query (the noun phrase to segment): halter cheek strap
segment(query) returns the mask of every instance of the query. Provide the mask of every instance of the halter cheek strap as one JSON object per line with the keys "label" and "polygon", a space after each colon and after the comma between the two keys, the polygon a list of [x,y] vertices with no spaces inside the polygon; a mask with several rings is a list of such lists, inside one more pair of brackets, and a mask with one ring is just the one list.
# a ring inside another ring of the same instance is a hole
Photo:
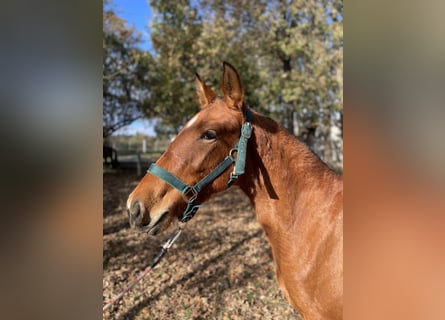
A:
{"label": "halter cheek strap", "polygon": [[[230,150],[229,155],[213,170],[206,176],[193,186],[188,185],[171,173],[154,163],[149,168],[147,172],[163,180],[181,193],[187,206],[181,217],[178,219],[182,222],[188,222],[202,205],[196,204],[195,203],[199,193],[203,188],[215,180],[220,175],[224,172],[234,163],[236,164],[228,182],[228,187],[235,182],[239,175],[244,174],[248,139],[251,137],[252,129],[251,121],[252,116],[250,110],[246,108],[246,121],[242,126],[240,138],[236,146]],[[233,156],[235,152],[237,153],[236,157]]]}

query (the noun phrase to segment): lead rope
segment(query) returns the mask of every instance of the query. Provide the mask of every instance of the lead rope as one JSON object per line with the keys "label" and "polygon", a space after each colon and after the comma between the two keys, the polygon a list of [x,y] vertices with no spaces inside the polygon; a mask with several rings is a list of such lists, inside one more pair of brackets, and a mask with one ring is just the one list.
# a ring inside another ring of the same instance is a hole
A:
{"label": "lead rope", "polygon": [[123,297],[125,293],[126,293],[130,290],[148,273],[159,263],[162,258],[168,251],[173,244],[179,237],[181,235],[183,228],[179,227],[175,234],[170,237],[164,244],[161,249],[160,253],[158,255],[150,265],[144,269],[144,271],[139,274],[136,279],[132,281],[117,295],[106,304],[103,308],[103,312],[110,308],[111,306]]}

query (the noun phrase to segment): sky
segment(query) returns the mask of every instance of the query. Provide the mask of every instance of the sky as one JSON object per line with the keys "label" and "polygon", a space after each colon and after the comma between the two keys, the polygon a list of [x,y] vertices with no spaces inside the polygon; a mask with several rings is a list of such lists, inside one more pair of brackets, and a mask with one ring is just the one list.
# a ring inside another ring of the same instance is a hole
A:
{"label": "sky", "polygon": [[115,11],[117,15],[127,21],[129,25],[134,24],[135,28],[142,34],[142,38],[143,42],[140,46],[141,49],[151,51],[152,50],[149,32],[148,25],[151,20],[152,16],[151,8],[148,3],[149,0],[113,0]]}
{"label": "sky", "polygon": [[[151,51],[152,50],[148,26],[152,16],[152,12],[147,0],[113,0],[113,5],[115,9],[115,13],[120,17],[127,21],[129,25],[134,24],[135,28],[142,34],[142,42],[139,47],[143,50]],[[143,133],[150,136],[155,136],[154,127],[154,122],[152,121],[142,119],[134,122],[130,125],[115,132],[114,135],[123,134],[130,134]]]}

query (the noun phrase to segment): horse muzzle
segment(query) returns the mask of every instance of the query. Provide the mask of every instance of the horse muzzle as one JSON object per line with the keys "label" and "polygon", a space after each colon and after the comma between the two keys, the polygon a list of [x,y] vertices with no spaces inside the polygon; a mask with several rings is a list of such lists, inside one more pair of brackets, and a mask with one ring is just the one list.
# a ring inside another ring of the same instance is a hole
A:
{"label": "horse muzzle", "polygon": [[130,225],[132,228],[139,229],[143,228],[149,225],[151,220],[149,215],[145,213],[145,208],[143,204],[143,203],[138,200],[135,200],[130,206],[128,210]]}

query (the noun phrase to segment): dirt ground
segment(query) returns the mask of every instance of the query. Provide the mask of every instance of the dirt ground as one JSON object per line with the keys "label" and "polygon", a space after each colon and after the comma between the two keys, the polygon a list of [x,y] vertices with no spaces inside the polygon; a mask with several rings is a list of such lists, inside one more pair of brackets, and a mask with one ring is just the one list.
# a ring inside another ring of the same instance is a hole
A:
{"label": "dirt ground", "polygon": [[[248,200],[238,188],[232,188],[213,197],[187,225],[182,235],[156,268],[118,302],[104,313],[104,319],[272,319],[300,319],[282,296],[275,278],[271,249],[258,223]],[[130,230],[125,209],[126,199],[138,182],[135,174],[121,173],[104,173],[103,278],[103,297],[104,303],[116,295],[149,264],[158,253],[163,242],[176,230],[175,225],[156,238]]]}

